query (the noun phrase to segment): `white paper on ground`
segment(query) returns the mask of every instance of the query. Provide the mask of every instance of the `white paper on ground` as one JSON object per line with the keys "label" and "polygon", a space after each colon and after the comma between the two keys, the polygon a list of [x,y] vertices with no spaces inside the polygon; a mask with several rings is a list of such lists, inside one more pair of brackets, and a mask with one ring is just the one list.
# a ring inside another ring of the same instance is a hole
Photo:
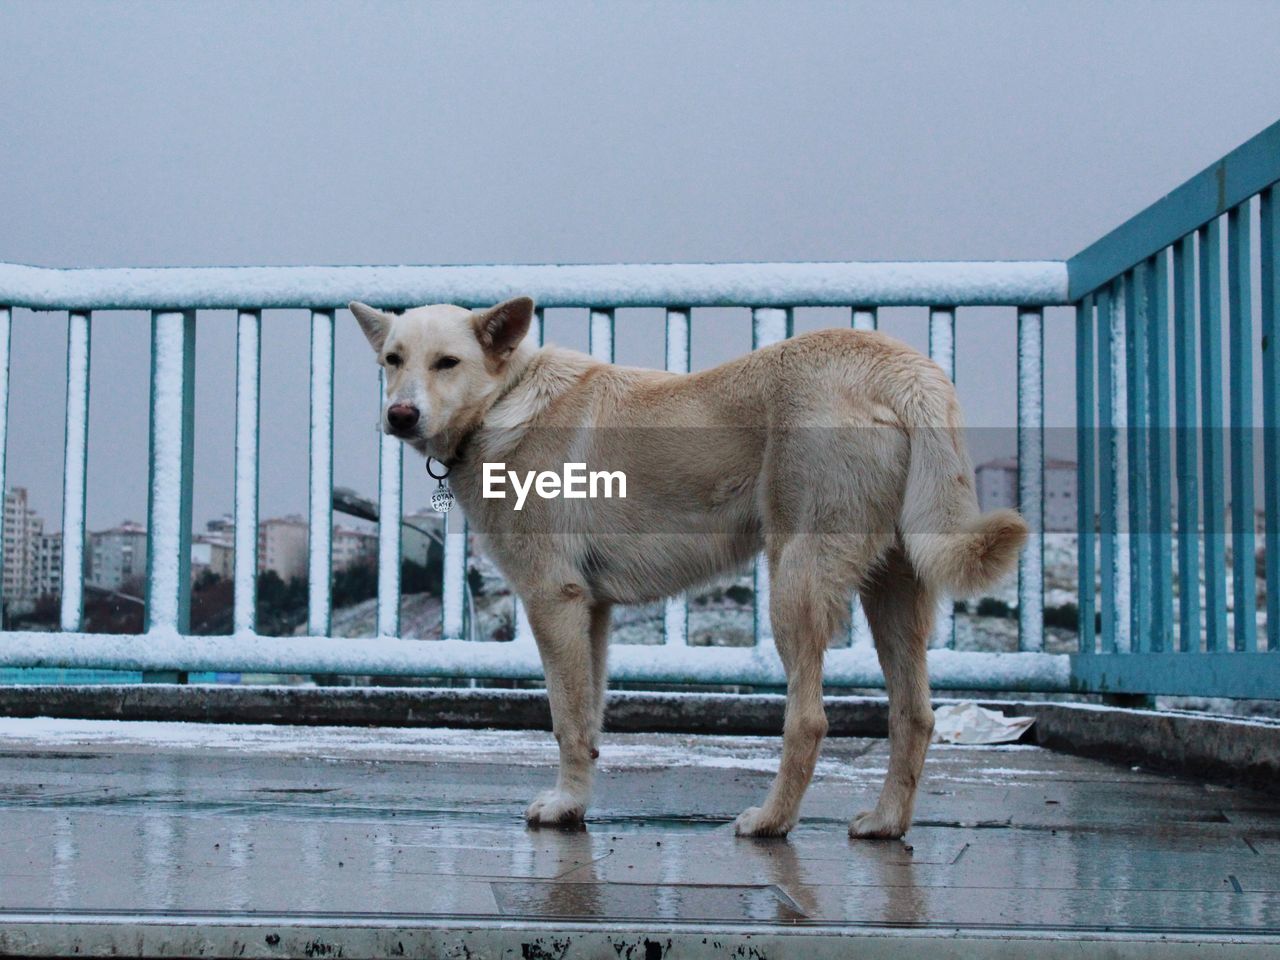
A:
{"label": "white paper on ground", "polygon": [[934,742],[965,744],[991,744],[1015,741],[1035,722],[1033,717],[1007,717],[997,712],[983,708],[972,702],[945,705],[935,710]]}

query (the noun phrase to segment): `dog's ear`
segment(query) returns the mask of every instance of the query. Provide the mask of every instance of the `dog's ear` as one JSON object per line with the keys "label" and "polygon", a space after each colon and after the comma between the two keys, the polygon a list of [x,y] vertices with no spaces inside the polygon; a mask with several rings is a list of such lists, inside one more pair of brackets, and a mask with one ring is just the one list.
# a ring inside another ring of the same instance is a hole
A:
{"label": "dog's ear", "polygon": [[534,303],[529,297],[518,297],[499,304],[485,311],[475,313],[472,322],[476,337],[488,356],[500,362],[506,360],[528,332],[534,313]]}
{"label": "dog's ear", "polygon": [[368,340],[376,353],[380,353],[385,342],[390,328],[392,317],[356,300],[349,304],[349,308],[359,323]]}

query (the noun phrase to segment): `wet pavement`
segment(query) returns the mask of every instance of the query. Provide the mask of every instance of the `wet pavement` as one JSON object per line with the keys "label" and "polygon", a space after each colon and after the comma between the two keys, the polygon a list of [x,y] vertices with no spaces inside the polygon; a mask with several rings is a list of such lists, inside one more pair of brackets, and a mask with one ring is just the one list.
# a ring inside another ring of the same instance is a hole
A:
{"label": "wet pavement", "polygon": [[[344,924],[449,925],[552,936],[556,931],[681,929],[685,934],[819,930],[829,934],[998,931],[1005,936],[1234,944],[1268,951],[1280,942],[1280,809],[1273,797],[1025,747],[935,747],[930,754],[914,827],[904,842],[850,841],[845,828],[851,815],[872,805],[888,758],[885,741],[831,738],[795,831],[785,842],[736,839],[732,818],[762,798],[779,748],[775,739],[623,734],[607,736],[590,823],[583,831],[529,830],[520,817],[526,802],[553,778],[554,742],[541,732],[242,727],[82,721],[0,720],[0,953],[51,955],[71,948],[47,931],[110,921],[116,952],[181,953],[181,949],[120,939],[130,922],[204,924],[252,942],[248,955],[287,956],[292,942],[243,930],[302,923],[325,926],[328,952],[346,957],[396,948],[340,943]],[[246,955],[231,942],[196,953]],[[464,955],[488,956],[477,939]],[[594,956],[565,947],[557,956]]]}

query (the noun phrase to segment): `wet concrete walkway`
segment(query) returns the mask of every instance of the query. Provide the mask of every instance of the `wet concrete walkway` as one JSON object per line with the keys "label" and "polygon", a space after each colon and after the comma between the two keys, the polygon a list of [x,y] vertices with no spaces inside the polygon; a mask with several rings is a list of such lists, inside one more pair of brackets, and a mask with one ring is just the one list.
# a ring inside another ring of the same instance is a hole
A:
{"label": "wet concrete walkway", "polygon": [[526,829],[520,815],[529,798],[553,777],[554,745],[547,733],[220,726],[49,720],[0,720],[0,955],[312,956],[626,957],[750,955],[845,956],[919,956],[927,937],[929,956],[1090,955],[1082,945],[1149,956],[1268,955],[1280,945],[1280,811],[1274,797],[1059,755],[1031,747],[933,748],[913,829],[904,843],[847,840],[847,819],[872,803],[888,757],[884,741],[834,737],[828,742],[799,827],[786,842],[735,839],[731,820],[763,796],[777,759],[775,739],[623,734],[607,737],[591,822],[581,833]]}

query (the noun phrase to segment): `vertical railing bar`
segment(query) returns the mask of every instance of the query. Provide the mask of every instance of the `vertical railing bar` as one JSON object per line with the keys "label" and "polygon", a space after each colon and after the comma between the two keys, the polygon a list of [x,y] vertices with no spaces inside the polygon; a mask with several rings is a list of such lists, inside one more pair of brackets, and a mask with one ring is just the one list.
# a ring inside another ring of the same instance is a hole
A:
{"label": "vertical railing bar", "polygon": [[1094,427],[1096,412],[1094,326],[1094,298],[1091,294],[1076,306],[1076,342],[1077,458],[1078,462],[1077,489],[1078,619],[1078,650],[1082,653],[1096,653],[1096,600],[1095,525],[1096,432]]}
{"label": "vertical railing bar", "polygon": [[71,311],[68,316],[67,370],[63,481],[62,559],[60,627],[63,632],[77,632],[82,628],[85,567],[85,515],[90,374],[91,316],[88,311]]}
{"label": "vertical railing bar", "polygon": [[[941,367],[948,377],[954,382],[956,377],[955,360],[955,308],[940,306],[930,307],[928,331],[930,358]],[[956,640],[955,631],[954,599],[944,595],[938,602],[933,645],[954,649]]]}
{"label": "vertical railing bar", "polygon": [[[752,349],[758,349],[787,339],[792,335],[794,319],[792,308],[752,308]],[[756,648],[762,647],[766,641],[772,642],[773,634],[770,618],[770,587],[767,554],[761,554],[756,560],[753,582],[755,602],[754,607],[754,636]]]}
{"label": "vertical railing bar", "polygon": [[545,318],[544,309],[539,307],[534,310],[534,317],[526,337],[539,347],[543,346],[545,334],[544,332]]}
{"label": "vertical railing bar", "polygon": [[[850,641],[852,646],[868,647],[874,644],[869,623],[859,595],[855,590],[851,603],[850,628]],[[854,306],[851,312],[852,327],[856,330],[874,331],[878,329],[878,309],[874,306]]]}
{"label": "vertical railing bar", "polygon": [[615,354],[614,337],[615,313],[613,309],[591,308],[589,318],[589,353],[593,358],[606,363],[613,363]]}
{"label": "vertical railing bar", "polygon": [[1260,194],[1261,342],[1263,400],[1264,494],[1266,574],[1267,651],[1280,653],[1280,210],[1280,187],[1272,186]]}
{"label": "vertical railing bar", "polygon": [[[518,597],[514,597],[515,642],[531,647],[535,645],[535,639],[533,631],[523,604]],[[543,308],[536,308],[529,332],[526,336],[540,348],[545,342],[545,318]]]}
{"label": "vertical railing bar", "polygon": [[[669,372],[684,374],[690,372],[691,360],[691,312],[689,308],[672,308],[666,310],[665,339],[665,367]],[[688,598],[686,594],[666,600],[664,612],[664,640],[666,644],[676,646],[688,646]]]}
{"label": "vertical railing bar", "polygon": [[1018,574],[1018,591],[1019,649],[1025,651],[1042,651],[1044,642],[1044,429],[1043,314],[1042,309],[1020,308],[1017,315],[1017,389],[1018,509],[1031,525],[1031,534],[1019,557]]}
{"label": "vertical railing bar", "polygon": [[[381,637],[398,637],[400,632],[402,529],[403,442],[379,429],[379,460],[378,551],[377,635]],[[384,369],[379,372],[379,387],[378,394],[380,409],[386,400],[386,378]]]}
{"label": "vertical railing bar", "polygon": [[1173,256],[1174,286],[1174,321],[1177,487],[1177,545],[1179,600],[1179,625],[1177,650],[1198,651],[1200,642],[1199,501],[1197,433],[1197,385],[1195,280],[1196,264],[1193,234],[1175,242]]}
{"label": "vertical railing bar", "polygon": [[1201,405],[1204,567],[1206,649],[1211,652],[1225,651],[1227,634],[1225,552],[1226,545],[1224,472],[1225,462],[1222,373],[1221,282],[1221,221],[1217,217],[1199,230]]}
{"label": "vertical railing bar", "polygon": [[261,354],[261,312],[256,310],[240,310],[237,319],[237,366],[234,511],[234,557],[233,628],[235,633],[253,633],[256,627],[258,544],[259,424]]}
{"label": "vertical railing bar", "polygon": [[1254,506],[1253,397],[1251,275],[1251,233],[1252,223],[1250,200],[1228,211],[1228,283],[1230,366],[1230,406],[1231,540],[1233,559],[1233,633],[1235,650],[1253,652],[1257,643],[1255,532]]}
{"label": "vertical railing bar", "polygon": [[1103,652],[1116,653],[1128,649],[1130,604],[1128,519],[1126,363],[1125,326],[1126,277],[1122,275],[1113,281],[1106,294],[1105,311],[1101,300],[1099,307],[1099,405],[1101,449],[1100,454],[1100,519],[1103,632]]}
{"label": "vertical railing bar", "polygon": [[467,525],[462,512],[455,508],[445,515],[442,598],[442,638],[448,640],[466,639],[470,624],[468,619],[466,574],[468,562]]}
{"label": "vertical railing bar", "polygon": [[1170,433],[1169,350],[1169,251],[1163,249],[1148,262],[1147,276],[1150,289],[1147,325],[1148,445],[1151,468],[1147,472],[1149,510],[1147,538],[1150,545],[1151,592],[1150,649],[1155,652],[1172,651],[1172,590],[1173,576],[1171,522],[1171,497],[1172,477]]}
{"label": "vertical railing bar", "polygon": [[873,306],[854,306],[852,310],[852,328],[858,330],[874,331],[878,329],[878,309]]}
{"label": "vertical railing bar", "polygon": [[309,491],[308,586],[308,632],[314,636],[327,636],[331,630],[333,407],[334,310],[312,310],[311,315],[311,331]]}
{"label": "vertical railing bar", "polygon": [[1117,306],[1115,282],[1097,291],[1097,314],[1098,466],[1099,488],[1098,502],[1099,562],[1101,625],[1101,653],[1117,652],[1117,583],[1116,570],[1118,549],[1117,512],[1117,499],[1113,496],[1117,474],[1114,412],[1115,408],[1115,359],[1113,353],[1113,331]]}
{"label": "vertical railing bar", "polygon": [[1130,651],[1145,652],[1150,649],[1151,595],[1149,490],[1145,477],[1149,467],[1148,448],[1149,414],[1147,400],[1147,338],[1148,316],[1151,309],[1150,263],[1144,262],[1128,272],[1126,287],[1125,359],[1128,412],[1127,448],[1129,576],[1130,602]]}
{"label": "vertical railing bar", "polygon": [[[11,339],[11,308],[0,304],[0,504],[7,490],[6,483],[6,464],[9,382]],[[3,626],[3,614],[7,598],[3,594],[3,574],[5,559],[2,536],[0,536],[0,630]]]}
{"label": "vertical railing bar", "polygon": [[194,453],[194,362],[195,314],[190,311],[154,311],[152,319],[150,468],[148,507],[147,588],[147,631],[182,634],[189,631],[190,599],[190,548]]}

